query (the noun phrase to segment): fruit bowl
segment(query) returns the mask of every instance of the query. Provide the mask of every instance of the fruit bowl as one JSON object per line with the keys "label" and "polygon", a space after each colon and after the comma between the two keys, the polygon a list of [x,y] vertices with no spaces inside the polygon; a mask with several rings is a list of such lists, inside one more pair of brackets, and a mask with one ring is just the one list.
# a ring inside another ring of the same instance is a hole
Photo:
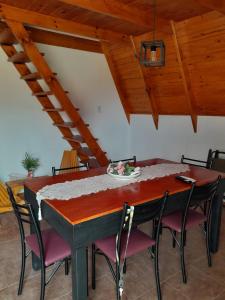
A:
{"label": "fruit bowl", "polygon": [[119,161],[121,162],[115,163],[110,163],[107,169],[107,174],[116,179],[123,180],[128,180],[133,179],[141,175],[141,171],[140,167],[135,167],[133,166],[128,164],[128,162],[124,162],[126,163]]}

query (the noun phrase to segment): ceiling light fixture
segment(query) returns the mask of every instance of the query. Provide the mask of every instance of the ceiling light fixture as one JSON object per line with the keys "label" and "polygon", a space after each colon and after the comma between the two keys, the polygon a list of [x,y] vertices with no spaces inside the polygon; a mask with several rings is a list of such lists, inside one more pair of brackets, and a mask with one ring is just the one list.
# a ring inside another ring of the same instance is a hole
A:
{"label": "ceiling light fixture", "polygon": [[165,66],[165,46],[163,40],[156,40],[156,0],[153,0],[153,9],[152,7],[153,15],[153,40],[151,41],[143,41],[141,42],[140,55],[140,63],[145,66],[148,67],[150,66],[155,67]]}

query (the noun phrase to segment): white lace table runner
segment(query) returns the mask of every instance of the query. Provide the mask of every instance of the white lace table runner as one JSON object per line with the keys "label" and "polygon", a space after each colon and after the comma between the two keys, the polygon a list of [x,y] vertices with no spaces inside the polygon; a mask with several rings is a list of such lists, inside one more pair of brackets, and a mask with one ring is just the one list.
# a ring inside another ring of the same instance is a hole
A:
{"label": "white lace table runner", "polygon": [[[42,199],[47,199],[68,200],[72,198],[80,197],[80,196],[107,190],[117,188],[134,183],[149,180],[174,174],[188,171],[189,169],[188,165],[180,164],[169,164],[163,163],[150,166],[142,167],[141,170],[141,175],[136,178],[127,180],[120,180],[112,177],[107,174],[76,180],[69,181],[46,186],[37,192],[36,196],[39,206]],[[41,214],[39,209],[39,219],[41,218]]]}

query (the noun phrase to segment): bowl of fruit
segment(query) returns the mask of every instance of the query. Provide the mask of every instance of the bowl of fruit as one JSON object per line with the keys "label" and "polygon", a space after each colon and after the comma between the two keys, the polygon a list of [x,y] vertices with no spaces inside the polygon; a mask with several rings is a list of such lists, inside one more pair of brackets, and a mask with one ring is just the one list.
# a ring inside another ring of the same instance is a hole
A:
{"label": "bowl of fruit", "polygon": [[132,165],[131,165],[127,162],[123,162],[121,161],[117,163],[110,163],[107,169],[107,174],[117,179],[124,180],[128,180],[133,179],[141,175],[141,171],[140,167],[136,167]]}

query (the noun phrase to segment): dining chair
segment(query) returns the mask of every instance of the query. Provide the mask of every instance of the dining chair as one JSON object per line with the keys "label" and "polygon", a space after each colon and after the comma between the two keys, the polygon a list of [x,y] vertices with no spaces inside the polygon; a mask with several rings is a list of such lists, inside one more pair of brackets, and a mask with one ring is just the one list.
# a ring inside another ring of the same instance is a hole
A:
{"label": "dining chair", "polygon": [[[25,271],[26,259],[32,251],[40,260],[41,270],[41,283],[40,300],[44,300],[45,294],[45,288],[61,265],[65,262],[65,274],[68,275],[69,271],[69,260],[71,253],[69,244],[64,240],[52,229],[48,229],[41,231],[33,209],[31,204],[20,204],[16,203],[11,187],[7,185],[7,189],[9,196],[19,227],[20,236],[22,253],[22,259],[18,293],[21,296],[23,288]],[[24,225],[25,223],[32,224],[35,230],[35,233],[25,236],[25,230]],[[46,268],[53,265],[51,272],[46,279]]]}
{"label": "dining chair", "polygon": [[114,161],[110,160],[108,161],[111,163],[117,163],[121,161],[124,162],[134,162],[132,163],[136,164],[136,156],[134,155],[133,157],[125,159],[117,160],[112,160]]}
{"label": "dining chair", "polygon": [[59,168],[52,167],[52,175],[54,176],[60,174],[61,172],[66,173],[70,171],[76,171],[89,170],[89,164],[87,163],[83,163],[85,164],[82,164],[78,166],[71,167]]}
{"label": "dining chair", "polygon": [[211,162],[210,169],[217,170],[215,171],[225,172],[225,153],[224,151],[216,150],[214,151],[213,152],[213,157]]}
{"label": "dining chair", "polygon": [[[124,275],[126,272],[126,259],[144,250],[148,250],[151,258],[154,262],[154,271],[156,283],[158,299],[161,299],[161,293],[159,273],[158,260],[159,244],[160,224],[168,196],[168,192],[166,192],[163,197],[164,198],[155,201],[135,206],[129,206],[128,204],[124,204],[118,234],[95,241],[92,245],[92,288],[95,289],[96,285],[96,255],[103,255],[105,258],[116,284],[116,294],[117,300],[121,299],[124,286]],[[155,226],[154,227],[153,236],[151,237],[138,229],[137,226],[142,223],[146,222],[154,219]],[[112,265],[115,264],[115,267]]]}
{"label": "dining chair", "polygon": [[[162,217],[162,228],[166,228],[170,230],[173,238],[173,248],[177,244],[180,250],[180,257],[182,274],[183,282],[186,283],[187,279],[184,254],[184,248],[186,244],[186,231],[193,228],[198,225],[201,225],[205,235],[206,245],[207,258],[209,268],[212,264],[211,254],[210,247],[211,223],[212,203],[217,194],[217,192],[221,178],[220,175],[215,181],[206,185],[202,186],[196,186],[195,183],[192,183],[191,188],[185,200],[185,205],[183,210],[179,210],[168,215]],[[180,239],[177,238],[177,233],[181,234],[180,235]]]}
{"label": "dining chair", "polygon": [[206,168],[210,168],[212,161],[214,153],[215,152],[211,150],[213,149],[209,149],[208,153],[207,158],[206,160],[200,160],[187,157],[186,158],[183,154],[181,157],[181,163],[185,164],[189,164],[190,165],[202,167]]}

